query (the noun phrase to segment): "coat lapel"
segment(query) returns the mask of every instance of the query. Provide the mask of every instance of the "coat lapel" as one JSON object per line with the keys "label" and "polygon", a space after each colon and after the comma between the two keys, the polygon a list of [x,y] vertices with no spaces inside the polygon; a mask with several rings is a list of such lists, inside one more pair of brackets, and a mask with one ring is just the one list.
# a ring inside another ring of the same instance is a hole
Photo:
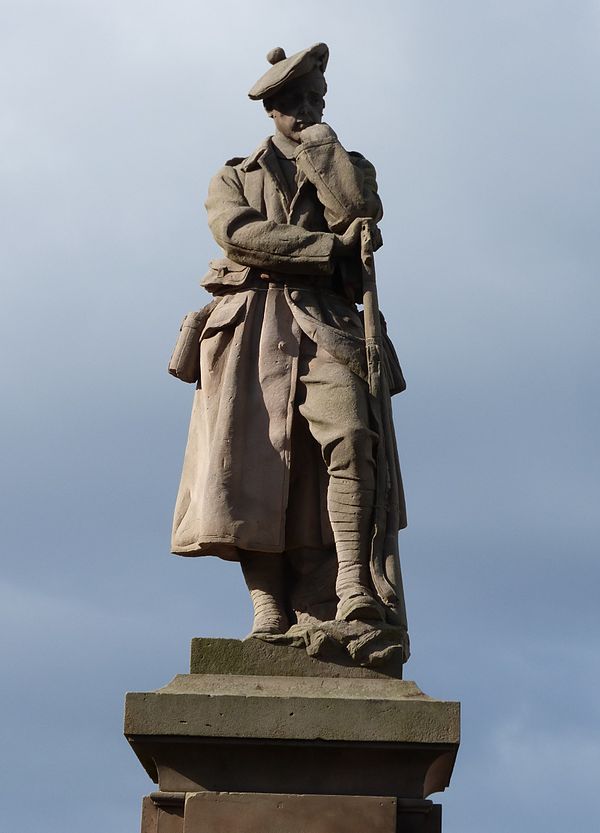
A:
{"label": "coat lapel", "polygon": [[270,141],[268,146],[258,160],[258,164],[262,167],[266,175],[273,180],[277,190],[280,194],[287,213],[289,216],[292,197],[289,188],[281,170],[275,151]]}
{"label": "coat lapel", "polygon": [[311,184],[303,171],[298,170],[298,186],[295,194],[291,194],[280,166],[270,137],[267,137],[241,165],[241,169],[246,173],[261,168],[266,179],[270,180],[275,193],[278,195],[282,209],[288,223],[294,224],[293,211],[302,213],[303,199],[307,191],[311,189]]}

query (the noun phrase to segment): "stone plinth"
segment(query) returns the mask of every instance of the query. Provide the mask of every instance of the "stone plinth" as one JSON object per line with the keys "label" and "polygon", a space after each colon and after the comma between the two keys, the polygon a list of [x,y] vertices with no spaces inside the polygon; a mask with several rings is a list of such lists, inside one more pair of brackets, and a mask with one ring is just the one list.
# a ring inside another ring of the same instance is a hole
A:
{"label": "stone plinth", "polygon": [[[440,830],[439,809],[425,797],[448,786],[459,743],[459,704],[428,698],[413,682],[397,679],[397,669],[368,670],[318,662],[299,649],[270,646],[253,640],[243,643],[227,640],[193,640],[192,667],[196,673],[176,676],[167,686],[154,692],[127,694],[124,732],[149,776],[159,785],[159,792],[145,800],[143,833],[219,833],[235,829],[235,833],[296,833],[287,820],[295,816],[303,833],[333,833],[342,827],[315,823],[324,807],[335,808],[335,818],[344,819],[346,833],[353,833],[363,812],[371,817],[373,833],[394,833],[402,816],[403,832],[434,833]],[[226,820],[240,817],[235,828]]]}
{"label": "stone plinth", "polygon": [[342,796],[261,794],[230,793],[226,794],[196,793],[187,796],[185,803],[185,816],[184,833],[188,829],[194,833],[212,833],[217,830],[251,833],[264,833],[268,831],[284,831],[288,833],[334,833],[387,833],[395,827],[397,813],[396,800],[389,798]]}
{"label": "stone plinth", "polygon": [[378,626],[357,622],[333,622],[293,625],[285,634],[266,636],[262,639],[248,639],[243,644],[236,640],[192,639],[191,673],[242,673],[293,676],[344,676],[355,677],[378,676],[402,678],[402,670],[405,659],[403,649],[397,642],[399,635],[397,626]]}
{"label": "stone plinth", "polygon": [[439,833],[441,829],[441,807],[427,800],[396,799],[392,797],[297,795],[250,793],[169,793],[155,792],[143,799],[141,833],[364,833]]}
{"label": "stone plinth", "polygon": [[255,639],[246,640],[193,638],[191,646],[190,670],[192,674],[241,674],[274,676],[383,679],[391,678],[402,679],[402,659],[400,655],[395,654],[384,664],[376,668],[364,668],[352,663],[349,657],[341,655],[335,662],[312,657],[303,649],[270,643]]}

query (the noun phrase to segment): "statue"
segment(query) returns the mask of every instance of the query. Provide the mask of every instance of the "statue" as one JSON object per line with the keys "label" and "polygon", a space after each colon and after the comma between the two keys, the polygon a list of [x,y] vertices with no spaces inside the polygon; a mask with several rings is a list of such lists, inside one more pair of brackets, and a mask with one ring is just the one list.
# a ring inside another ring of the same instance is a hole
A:
{"label": "statue", "polygon": [[[373,165],[358,152],[347,152],[323,117],[328,47],[321,42],[288,58],[280,47],[267,55],[271,67],[250,90],[250,99],[261,101],[276,130],[247,157],[230,159],[211,181],[206,205],[209,226],[224,255],[212,261],[202,284],[215,298],[206,308],[185,318],[170,372],[197,385],[173,527],[172,552],[186,556],[213,555],[240,562],[255,613],[251,637],[305,647],[314,656],[331,656],[340,651],[360,665],[377,665],[397,652],[408,658],[408,640],[397,548],[397,531],[406,524],[389,398],[404,387],[401,370],[376,306],[372,250],[382,243],[376,225],[383,215]],[[364,301],[364,317],[356,308]]]}

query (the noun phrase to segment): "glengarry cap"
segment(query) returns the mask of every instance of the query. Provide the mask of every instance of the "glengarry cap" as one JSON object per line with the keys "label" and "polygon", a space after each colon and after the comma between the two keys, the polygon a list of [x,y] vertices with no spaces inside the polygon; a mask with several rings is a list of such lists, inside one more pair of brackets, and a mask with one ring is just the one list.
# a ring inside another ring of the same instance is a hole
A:
{"label": "glengarry cap", "polygon": [[271,97],[292,80],[315,71],[323,75],[326,68],[329,56],[329,50],[327,45],[323,43],[316,44],[287,58],[285,52],[280,46],[272,50],[267,55],[267,60],[273,65],[254,85],[248,94],[253,101]]}

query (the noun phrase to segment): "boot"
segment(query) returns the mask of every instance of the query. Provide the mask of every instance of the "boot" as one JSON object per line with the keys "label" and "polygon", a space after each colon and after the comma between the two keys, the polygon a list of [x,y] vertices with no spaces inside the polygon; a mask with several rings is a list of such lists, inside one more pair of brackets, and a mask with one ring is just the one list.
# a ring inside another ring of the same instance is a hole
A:
{"label": "boot", "polygon": [[375,597],[371,588],[369,562],[372,507],[369,500],[370,494],[351,495],[336,488],[337,483],[330,483],[328,498],[329,514],[333,530],[338,562],[338,570],[336,582],[336,591],[339,601],[336,614],[336,620],[382,621],[383,617],[383,609]]}
{"label": "boot", "polygon": [[347,560],[342,563],[338,562],[338,578],[336,582],[336,590],[339,600],[336,613],[336,619],[346,621],[383,621],[383,611],[381,605],[375,598],[365,574],[365,566],[361,563],[352,563]]}
{"label": "boot", "polygon": [[246,552],[240,559],[244,578],[251,596],[254,614],[252,630],[248,638],[268,634],[281,634],[287,631],[289,623],[284,604],[284,560],[282,554],[270,554]]}

